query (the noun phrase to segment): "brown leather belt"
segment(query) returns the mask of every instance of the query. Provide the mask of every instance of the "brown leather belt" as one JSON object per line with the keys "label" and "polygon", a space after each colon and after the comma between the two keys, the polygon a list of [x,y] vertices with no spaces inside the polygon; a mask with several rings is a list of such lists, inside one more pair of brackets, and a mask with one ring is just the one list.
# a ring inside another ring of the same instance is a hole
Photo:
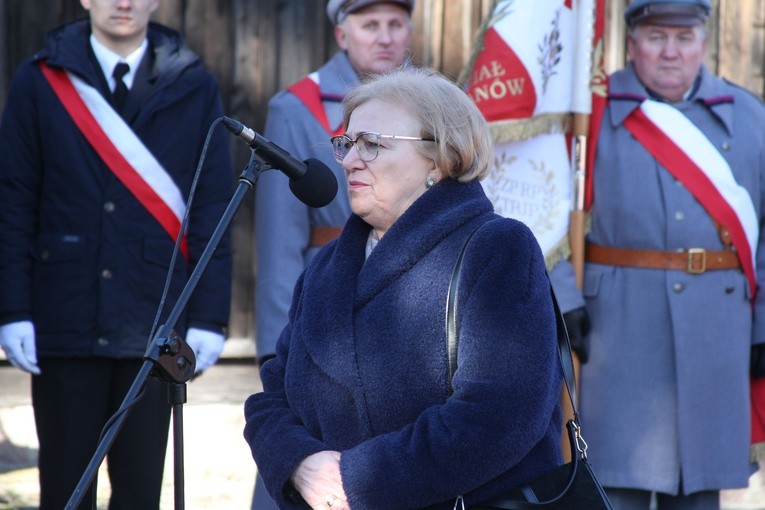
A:
{"label": "brown leather belt", "polygon": [[585,258],[587,262],[610,265],[656,269],[671,269],[682,270],[692,274],[699,274],[709,270],[736,269],[741,267],[739,259],[736,252],[731,250],[712,251],[701,248],[692,248],[678,252],[616,248],[587,243],[585,251]]}
{"label": "brown leather belt", "polygon": [[309,245],[311,247],[321,247],[340,236],[342,229],[341,227],[311,226]]}

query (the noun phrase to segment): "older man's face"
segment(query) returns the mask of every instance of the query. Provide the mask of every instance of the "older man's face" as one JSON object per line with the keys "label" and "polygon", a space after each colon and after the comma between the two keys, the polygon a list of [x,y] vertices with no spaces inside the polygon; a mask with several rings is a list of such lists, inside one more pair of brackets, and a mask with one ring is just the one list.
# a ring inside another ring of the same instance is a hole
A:
{"label": "older man's face", "polygon": [[707,46],[706,30],[701,26],[682,27],[641,24],[628,37],[628,57],[633,62],[636,73],[643,84],[664,98],[673,102],[680,101],[685,93],[690,89],[700,70]]}
{"label": "older man's face", "polygon": [[387,72],[399,66],[406,60],[412,31],[411,21],[407,10],[397,3],[381,2],[364,8],[347,16],[345,20],[335,28],[335,36],[340,48],[346,51],[351,64],[359,74]]}

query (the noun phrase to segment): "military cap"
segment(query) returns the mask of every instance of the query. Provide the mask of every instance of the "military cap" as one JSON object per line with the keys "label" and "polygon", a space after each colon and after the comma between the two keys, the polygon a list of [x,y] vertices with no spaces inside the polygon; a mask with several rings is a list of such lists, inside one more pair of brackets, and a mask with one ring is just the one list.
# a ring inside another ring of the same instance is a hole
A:
{"label": "military cap", "polygon": [[406,9],[411,14],[416,0],[329,0],[326,10],[329,18],[334,25],[338,25],[344,20],[347,15],[370,5],[378,3],[392,3],[400,5]]}
{"label": "military cap", "polygon": [[625,9],[624,16],[628,27],[633,27],[642,22],[647,22],[658,25],[675,26],[693,26],[704,23],[710,14],[711,8],[710,0],[633,0]]}

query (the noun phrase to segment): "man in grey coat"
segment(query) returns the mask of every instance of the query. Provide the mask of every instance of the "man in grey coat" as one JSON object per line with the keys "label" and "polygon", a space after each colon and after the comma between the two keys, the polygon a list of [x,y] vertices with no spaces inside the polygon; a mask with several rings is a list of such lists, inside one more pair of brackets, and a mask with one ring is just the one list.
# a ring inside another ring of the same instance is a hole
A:
{"label": "man in grey coat", "polygon": [[749,366],[752,347],[765,342],[763,296],[755,290],[762,285],[765,251],[759,229],[764,220],[765,109],[758,97],[709,73],[702,64],[707,45],[705,22],[711,9],[709,0],[635,0],[624,10],[628,29],[628,67],[610,76],[608,97],[599,130],[592,181],[591,231],[588,235],[583,293],[592,322],[589,362],[581,367],[581,417],[591,448],[589,458],[616,509],[648,509],[654,497],[659,509],[718,509],[720,489],[746,487],[752,468],[748,458],[750,435]]}
{"label": "man in grey coat", "polygon": [[[391,70],[405,63],[409,56],[409,47],[412,31],[411,14],[415,0],[329,0],[326,13],[335,27],[335,37],[340,50],[320,68],[274,96],[269,102],[264,135],[299,159],[317,158],[333,170],[340,185],[336,198],[324,208],[312,208],[300,202],[289,190],[287,177],[279,172],[264,172],[257,184],[255,212],[257,261],[256,300],[256,354],[259,365],[274,356],[276,342],[285,325],[295,283],[304,267],[322,246],[337,236],[351,213],[342,167],[335,161],[329,138],[342,132],[342,101],[347,90],[359,84],[365,75]],[[258,477],[252,509],[275,508]]]}

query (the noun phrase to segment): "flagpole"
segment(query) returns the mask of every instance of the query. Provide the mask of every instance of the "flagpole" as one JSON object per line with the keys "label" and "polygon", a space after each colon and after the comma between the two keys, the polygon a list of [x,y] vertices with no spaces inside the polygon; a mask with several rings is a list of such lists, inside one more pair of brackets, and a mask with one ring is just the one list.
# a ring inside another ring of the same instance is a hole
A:
{"label": "flagpole", "polygon": [[592,102],[591,82],[593,61],[593,43],[595,24],[595,0],[577,0],[575,4],[576,10],[576,43],[574,61],[572,104],[573,117],[572,128],[572,144],[573,202],[569,226],[569,237],[571,252],[571,263],[575,271],[577,287],[581,288],[583,283],[585,223],[585,192],[587,149],[587,136],[589,131]]}
{"label": "flagpole", "polygon": [[[573,198],[569,221],[569,233],[570,261],[574,270],[577,285],[581,290],[583,283],[586,214],[585,209],[585,194],[587,147],[587,137],[590,125],[591,99],[591,91],[590,87],[592,63],[593,41],[595,14],[595,0],[578,0],[574,3],[575,13],[575,41],[572,101],[572,150],[571,159]],[[561,397],[562,410],[565,423],[574,417],[574,407],[565,391]],[[569,439],[564,426],[562,437],[562,448],[564,459],[567,463],[572,460],[570,450],[567,446]],[[578,384],[581,364],[577,355],[572,353],[577,388],[572,389],[573,394],[578,395]]]}
{"label": "flagpole", "polygon": [[584,206],[586,168],[585,168],[587,149],[587,133],[590,121],[590,114],[575,113],[573,117],[572,140],[572,155],[573,185],[574,193],[573,208],[570,213],[569,232],[569,238],[571,253],[570,260],[575,272],[577,286],[581,289],[583,284],[585,232],[586,214]]}

